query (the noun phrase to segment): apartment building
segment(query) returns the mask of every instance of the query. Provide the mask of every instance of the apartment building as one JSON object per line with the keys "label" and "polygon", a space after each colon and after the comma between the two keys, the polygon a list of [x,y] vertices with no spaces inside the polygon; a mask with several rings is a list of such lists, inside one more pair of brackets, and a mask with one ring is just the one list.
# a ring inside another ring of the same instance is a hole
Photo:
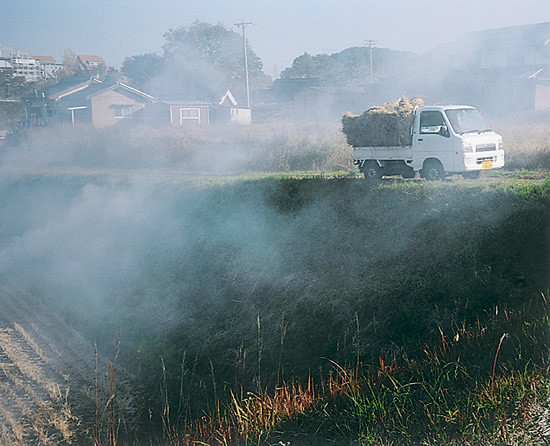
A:
{"label": "apartment building", "polygon": [[47,79],[56,79],[56,72],[64,66],[56,62],[54,58],[50,56],[32,56],[15,48],[0,47],[0,69],[12,69],[14,76],[23,76],[27,81],[32,82]]}

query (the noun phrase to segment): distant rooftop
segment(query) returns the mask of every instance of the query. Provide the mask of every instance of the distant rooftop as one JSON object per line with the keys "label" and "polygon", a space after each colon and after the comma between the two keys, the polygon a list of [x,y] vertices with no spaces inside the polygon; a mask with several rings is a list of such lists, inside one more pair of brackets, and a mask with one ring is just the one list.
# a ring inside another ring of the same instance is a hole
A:
{"label": "distant rooftop", "polygon": [[485,45],[493,48],[508,47],[512,44],[513,46],[538,45],[550,46],[550,22],[543,22],[543,23],[515,26],[477,31],[469,33],[468,37],[477,41],[481,41]]}
{"label": "distant rooftop", "polygon": [[83,69],[89,70],[93,70],[97,69],[101,65],[106,65],[102,57],[94,55],[77,55],[77,61]]}
{"label": "distant rooftop", "polygon": [[44,64],[55,64],[56,62],[55,58],[54,58],[51,56],[31,56],[31,58],[36,60]]}

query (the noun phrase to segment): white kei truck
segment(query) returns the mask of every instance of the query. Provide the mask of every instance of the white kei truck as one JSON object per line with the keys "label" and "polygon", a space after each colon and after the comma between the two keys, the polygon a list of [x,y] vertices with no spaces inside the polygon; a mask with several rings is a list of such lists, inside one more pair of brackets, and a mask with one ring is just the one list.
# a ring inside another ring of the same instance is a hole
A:
{"label": "white kei truck", "polygon": [[367,180],[378,180],[387,175],[400,175],[405,178],[414,178],[419,171],[422,178],[429,180],[444,180],[447,174],[461,174],[466,178],[478,178],[481,171],[504,167],[504,154],[502,137],[487,127],[481,115],[474,107],[457,105],[439,106],[424,106],[415,108],[411,130],[412,145],[373,147],[353,147],[354,163],[364,175]]}

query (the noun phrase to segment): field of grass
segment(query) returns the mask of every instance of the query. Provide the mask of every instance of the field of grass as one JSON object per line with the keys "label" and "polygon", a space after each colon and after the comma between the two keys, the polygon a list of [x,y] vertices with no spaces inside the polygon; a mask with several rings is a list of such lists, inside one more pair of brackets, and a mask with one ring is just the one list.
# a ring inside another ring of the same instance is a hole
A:
{"label": "field of grass", "polygon": [[[78,156],[68,148],[79,144],[73,139],[53,157],[48,147],[39,158],[35,147],[22,148],[21,158],[4,157],[0,185],[0,277],[41,298],[54,312],[89,341],[88,380],[74,382],[67,399],[79,424],[82,444],[287,444],[546,444],[549,387],[550,189],[544,129],[538,135],[536,149],[530,151],[520,138],[508,150],[511,168],[468,181],[456,176],[443,183],[385,178],[379,185],[368,184],[350,167],[348,147],[326,142],[322,132],[318,137],[288,136],[279,128],[262,141],[243,128],[231,141],[248,141],[253,152],[232,151],[233,177],[222,168],[188,174],[202,162],[191,150],[193,163],[186,165],[178,148],[176,158],[146,167],[150,155],[107,159],[90,163],[90,140],[104,151],[116,143],[103,133],[86,139]],[[223,135],[207,135],[211,144],[222,144]],[[523,150],[535,161],[520,166]],[[243,160],[257,160],[243,169]]]}
{"label": "field of grass", "polygon": [[541,121],[525,122],[504,121],[504,122],[494,122],[494,129],[502,135],[505,143],[506,163],[506,170],[528,169],[530,170],[545,169],[550,169],[550,123]]}
{"label": "field of grass", "polygon": [[61,126],[34,130],[28,137],[15,147],[0,147],[0,164],[16,167],[47,167],[141,169],[175,168],[183,171],[216,174],[240,174],[253,172],[330,171],[348,170],[352,168],[351,151],[337,125],[325,125],[314,122],[295,123],[284,122],[275,124],[258,124],[250,126],[235,126],[188,130],[167,128],[135,127],[130,131],[120,127],[97,130],[84,126]]}
{"label": "field of grass", "polygon": [[[181,171],[220,174],[270,173],[303,171],[326,172],[347,172],[353,170],[351,147],[347,145],[339,123],[297,122],[258,123],[250,126],[234,126],[186,130],[169,128],[135,127],[130,130],[120,127],[97,130],[79,126],[65,126],[35,130],[17,146],[12,148],[0,147],[0,164],[29,167],[46,167],[140,169],[177,169]],[[547,121],[523,118],[490,122],[491,127],[503,135],[506,155],[506,170],[530,169],[550,169],[550,125]]]}

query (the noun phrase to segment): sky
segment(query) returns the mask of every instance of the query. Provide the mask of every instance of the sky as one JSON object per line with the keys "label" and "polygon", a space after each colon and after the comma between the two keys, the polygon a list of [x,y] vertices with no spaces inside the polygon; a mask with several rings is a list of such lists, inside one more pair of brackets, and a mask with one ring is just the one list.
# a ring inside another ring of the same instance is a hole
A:
{"label": "sky", "polygon": [[126,57],[147,53],[162,54],[163,36],[168,30],[192,24],[196,20],[213,24],[220,23],[240,33],[235,24],[243,21],[252,23],[246,30],[246,36],[253,49],[263,62],[265,73],[276,78],[279,72],[291,65],[294,58],[306,52],[310,54],[334,53],[350,47],[365,45],[370,38],[379,47],[423,53],[443,43],[456,41],[467,32],[550,21],[550,0],[345,0],[114,0],[0,0],[0,45],[17,48],[32,55],[50,55],[62,62],[64,49],[69,49],[78,54],[90,54],[102,56],[108,65],[118,69]]}

